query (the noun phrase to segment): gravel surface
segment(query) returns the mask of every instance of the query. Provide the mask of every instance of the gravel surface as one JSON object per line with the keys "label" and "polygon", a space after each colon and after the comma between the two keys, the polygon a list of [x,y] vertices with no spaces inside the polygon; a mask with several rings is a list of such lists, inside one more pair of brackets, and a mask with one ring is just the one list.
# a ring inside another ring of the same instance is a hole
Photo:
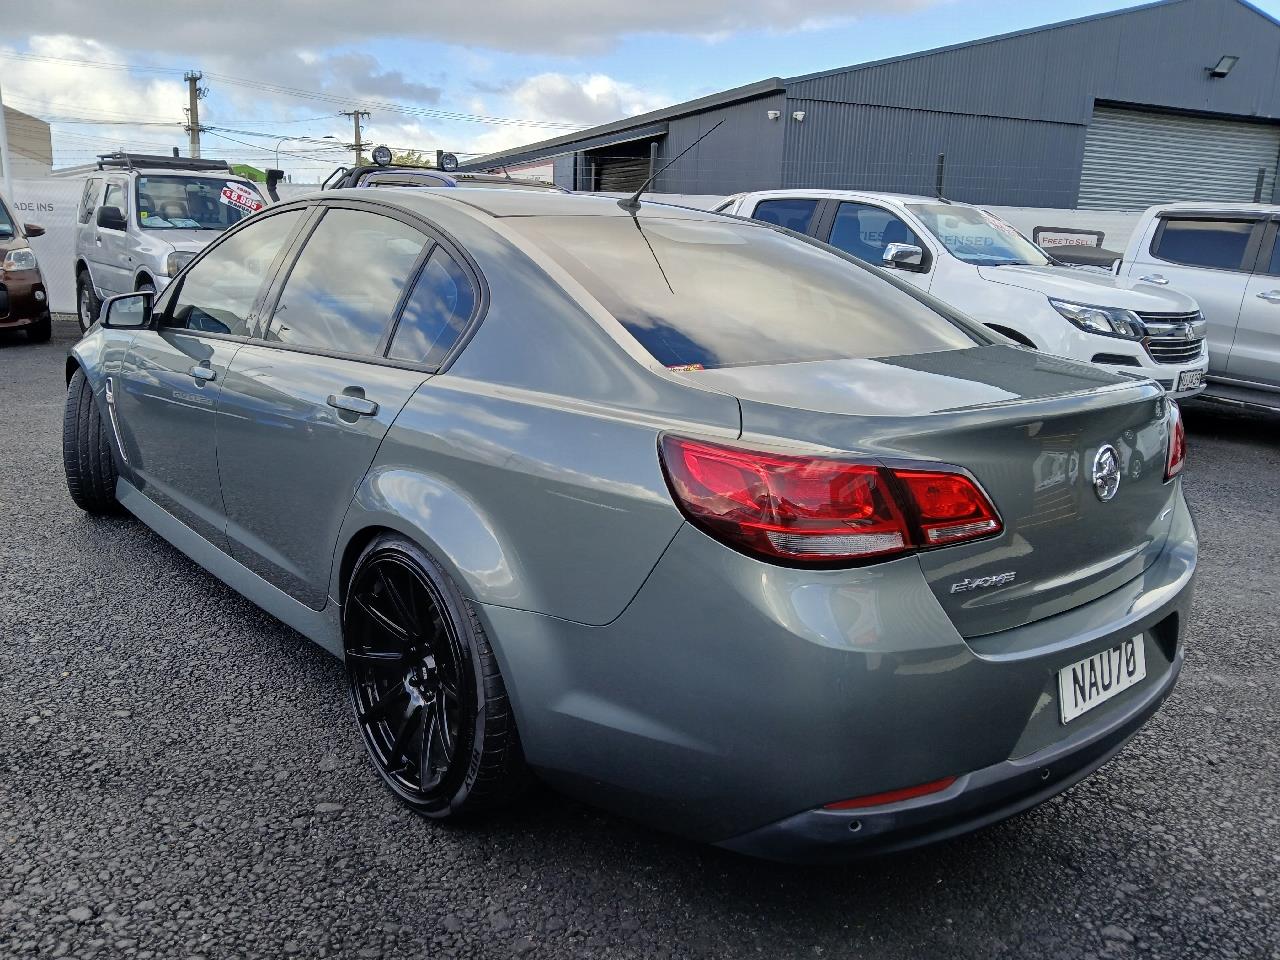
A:
{"label": "gravel surface", "polygon": [[59,453],[64,354],[77,335],[73,323],[57,322],[52,344],[30,347],[21,336],[0,336],[0,676],[0,957],[278,958],[283,957],[873,957],[877,960],[1012,957],[1280,957],[1280,510],[1280,417],[1239,415],[1189,405],[1191,459],[1186,483],[1204,543],[1197,601],[1183,681],[1158,717],[1101,773],[1026,816],[932,849],[844,868],[790,868],[742,859],[670,838],[543,792],[507,818],[464,830],[433,825],[401,809],[371,771],[349,713],[340,663],[208,576],[134,520],[89,519],[66,495]]}

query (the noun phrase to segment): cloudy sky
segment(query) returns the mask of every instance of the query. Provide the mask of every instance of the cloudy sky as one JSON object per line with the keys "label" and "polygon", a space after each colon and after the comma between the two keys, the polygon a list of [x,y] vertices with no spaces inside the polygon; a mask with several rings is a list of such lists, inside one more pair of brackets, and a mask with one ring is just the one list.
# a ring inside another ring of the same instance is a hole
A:
{"label": "cloudy sky", "polygon": [[[475,154],[526,143],[768,77],[795,75],[971,39],[1129,5],[1111,0],[819,0],[486,0],[474,3],[385,0],[365,7],[342,0],[283,0],[174,4],[169,0],[43,0],[23,5],[22,16],[0,17],[0,84],[7,104],[52,122],[56,167],[86,162],[100,152],[127,147],[154,152],[183,147],[184,70],[202,70],[208,95],[201,103],[204,154],[272,166],[278,144],[281,164],[299,181],[314,180],[350,155],[351,124],[339,111],[367,108],[365,141],[402,148]],[[1258,4],[1275,16],[1280,0]]]}

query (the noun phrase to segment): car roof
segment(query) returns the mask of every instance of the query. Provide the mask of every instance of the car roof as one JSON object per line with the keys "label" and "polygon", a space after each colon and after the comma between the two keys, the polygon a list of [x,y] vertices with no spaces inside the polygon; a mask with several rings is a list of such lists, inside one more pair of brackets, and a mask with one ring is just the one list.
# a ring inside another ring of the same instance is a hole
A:
{"label": "car roof", "polygon": [[[631,215],[619,206],[616,198],[564,193],[556,191],[528,191],[505,189],[496,184],[493,188],[475,187],[469,189],[416,187],[410,188],[390,187],[378,188],[380,202],[392,202],[410,209],[423,210],[442,201],[467,206],[494,217],[579,216],[602,216],[623,217]],[[697,209],[643,200],[639,215],[651,218],[704,220],[723,219],[721,215]],[[366,200],[371,192],[366,188],[344,188],[325,192],[322,196],[347,196]]]}
{"label": "car roof", "polygon": [[1280,212],[1280,205],[1255,202],[1228,201],[1224,202],[1206,201],[1179,201],[1159,204],[1149,207],[1147,212],[1160,211],[1179,212],[1183,211],[1206,212],[1220,211],[1233,213],[1244,212],[1254,212],[1264,215],[1269,215]]}
{"label": "car roof", "polygon": [[902,204],[911,203],[935,203],[940,202],[937,197],[887,192],[825,189],[802,189],[793,188],[765,191],[755,191],[738,195],[743,198],[778,198],[797,197],[827,199],[872,199]]}

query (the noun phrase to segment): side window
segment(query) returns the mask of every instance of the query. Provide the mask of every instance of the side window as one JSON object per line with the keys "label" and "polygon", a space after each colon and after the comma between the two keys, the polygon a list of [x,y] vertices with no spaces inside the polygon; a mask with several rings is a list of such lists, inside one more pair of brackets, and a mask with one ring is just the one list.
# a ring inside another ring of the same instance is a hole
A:
{"label": "side window", "polygon": [[819,200],[802,198],[783,198],[762,201],[757,204],[752,215],[754,219],[784,227],[802,233],[807,232]]}
{"label": "side window", "polygon": [[839,205],[828,243],[860,259],[877,265],[881,263],[884,249],[890,243],[914,244],[926,249],[920,239],[901,219],[884,209],[866,204],[843,202]]}
{"label": "side window", "polygon": [[102,206],[107,207],[115,207],[119,209],[121,213],[127,216],[128,210],[125,194],[124,183],[117,181],[112,181],[108,183],[103,201]]}
{"label": "side window", "polygon": [[1236,221],[1184,218],[1166,218],[1159,230],[1153,244],[1152,254],[1163,260],[1186,265],[1229,270],[1245,269],[1244,259],[1255,224],[1251,221]]}
{"label": "side window", "polygon": [[82,195],[78,217],[78,221],[82,224],[87,223],[91,220],[95,206],[95,202],[102,183],[102,178],[89,178],[86,182]]}
{"label": "side window", "polygon": [[380,342],[428,238],[412,226],[388,217],[345,209],[328,209],[298,257],[285,284],[266,335],[266,340],[348,354],[378,356]]}
{"label": "side window", "polygon": [[181,280],[181,286],[162,325],[198,331],[244,336],[249,334],[249,317],[263,282],[272,263],[302,216],[303,210],[292,210],[263,218],[228,237],[191,267]]}
{"label": "side window", "polygon": [[1280,235],[1273,235],[1274,242],[1268,265],[1263,272],[1273,276],[1280,276]]}
{"label": "side window", "polygon": [[439,364],[458,339],[474,311],[477,299],[476,292],[468,275],[443,249],[437,246],[418,279],[401,315],[388,352],[390,358],[434,366]]}

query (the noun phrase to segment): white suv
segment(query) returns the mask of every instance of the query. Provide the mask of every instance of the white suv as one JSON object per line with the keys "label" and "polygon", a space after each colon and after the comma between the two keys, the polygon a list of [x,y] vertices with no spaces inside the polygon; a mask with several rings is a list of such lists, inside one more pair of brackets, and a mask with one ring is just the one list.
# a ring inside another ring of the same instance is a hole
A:
{"label": "white suv", "polygon": [[1208,364],[1205,346],[1205,324],[1194,299],[1170,289],[1061,266],[1008,224],[982,208],[924,197],[845,191],[778,190],[735,195],[717,207],[718,211],[763,220],[807,234],[863,260],[893,270],[909,282],[1012,339],[1045,352],[1103,366],[1113,371],[1142,374],[1157,381],[1176,399],[1200,394]]}
{"label": "white suv", "polygon": [[1236,203],[1176,203],[1149,208],[1140,220],[1118,269],[1119,275],[1162,288],[1176,288],[1196,297],[1208,323],[1209,369],[1206,398],[1280,410],[1280,242],[1280,206]]}

